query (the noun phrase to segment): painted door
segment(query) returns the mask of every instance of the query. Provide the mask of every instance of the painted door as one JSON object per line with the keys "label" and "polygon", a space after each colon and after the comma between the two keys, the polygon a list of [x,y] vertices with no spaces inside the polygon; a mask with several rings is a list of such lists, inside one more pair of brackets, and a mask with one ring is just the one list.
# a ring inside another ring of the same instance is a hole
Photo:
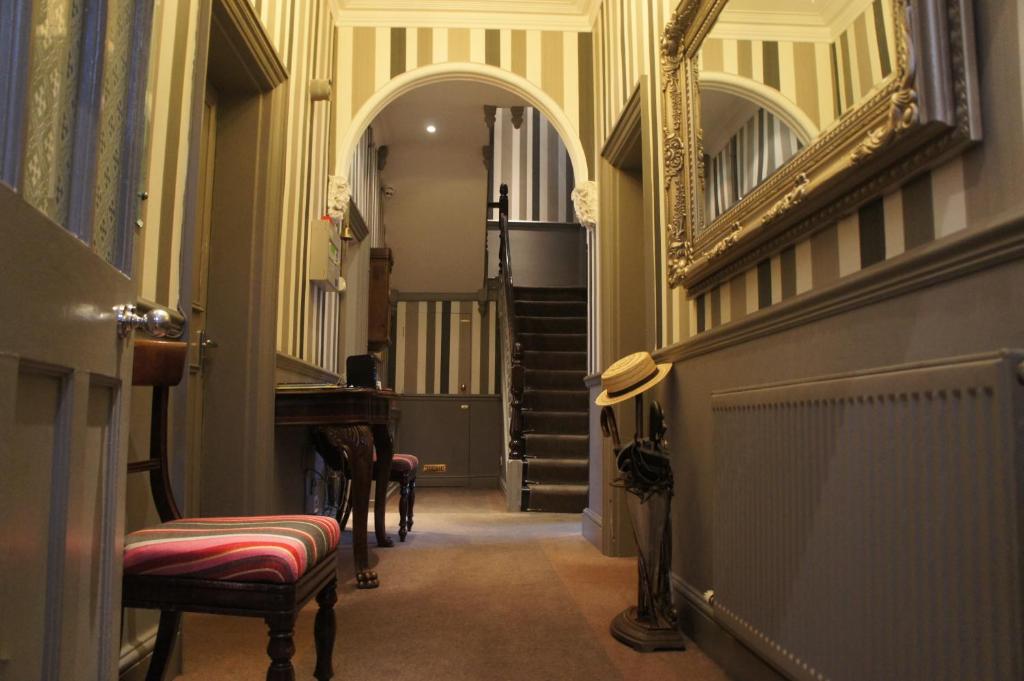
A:
{"label": "painted door", "polygon": [[209,353],[217,343],[207,335],[208,317],[208,292],[210,257],[210,238],[213,216],[213,198],[217,121],[217,92],[209,84],[206,91],[200,139],[200,154],[195,247],[194,252],[190,329],[187,446],[190,468],[189,475],[188,514],[198,515],[200,494],[199,483],[201,472],[203,434],[207,365]]}
{"label": "painted door", "polygon": [[103,681],[117,677],[129,387],[132,352],[129,338],[120,338],[114,307],[134,302],[137,289],[132,276],[133,239],[139,199],[138,172],[145,123],[141,105],[151,21],[150,2],[61,0],[32,2],[14,0],[0,4],[0,439],[0,680],[74,679]]}

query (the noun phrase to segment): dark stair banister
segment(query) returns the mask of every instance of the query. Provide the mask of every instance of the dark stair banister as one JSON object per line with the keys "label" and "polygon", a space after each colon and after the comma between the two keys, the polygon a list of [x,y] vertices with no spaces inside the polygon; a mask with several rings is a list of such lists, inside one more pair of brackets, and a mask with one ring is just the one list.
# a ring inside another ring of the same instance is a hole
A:
{"label": "dark stair banister", "polygon": [[499,201],[487,203],[488,209],[498,208],[499,214],[499,283],[503,306],[505,310],[505,327],[504,340],[510,352],[511,361],[508,374],[510,399],[509,404],[509,456],[513,459],[524,459],[524,451],[522,407],[525,380],[525,369],[523,365],[523,351],[521,343],[517,342],[518,332],[513,291],[509,222],[509,201],[507,184],[501,184]]}

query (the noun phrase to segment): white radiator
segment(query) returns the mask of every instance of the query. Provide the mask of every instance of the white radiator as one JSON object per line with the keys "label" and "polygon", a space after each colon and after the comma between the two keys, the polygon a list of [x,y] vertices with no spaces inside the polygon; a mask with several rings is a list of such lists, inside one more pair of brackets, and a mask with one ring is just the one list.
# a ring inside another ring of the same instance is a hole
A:
{"label": "white radiator", "polygon": [[1024,597],[1022,501],[1024,497],[1024,389],[1020,354],[1003,353],[717,393],[713,397],[715,459],[714,566],[715,617],[792,679],[822,681],[1021,681],[1024,677]]}

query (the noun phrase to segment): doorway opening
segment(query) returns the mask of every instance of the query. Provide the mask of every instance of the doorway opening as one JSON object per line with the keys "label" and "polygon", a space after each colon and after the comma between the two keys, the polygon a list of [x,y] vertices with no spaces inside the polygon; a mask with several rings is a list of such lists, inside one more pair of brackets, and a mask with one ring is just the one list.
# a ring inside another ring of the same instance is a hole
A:
{"label": "doorway opening", "polygon": [[[395,266],[391,274],[392,330],[386,356],[385,383],[399,392],[396,449],[416,454],[421,462],[418,486],[504,487],[508,510],[581,512],[587,503],[587,452],[588,397],[583,382],[587,366],[587,308],[588,253],[585,230],[576,223],[572,196],[577,180],[579,141],[567,141],[535,100],[498,83],[449,78],[429,79],[383,100],[356,148],[362,150],[370,134],[377,153],[385,228],[370,228],[374,248],[389,248]],[[507,222],[514,275],[507,305],[502,290],[501,231],[497,213],[486,210],[504,184],[508,187],[510,209]],[[516,343],[524,349],[517,370],[524,379],[514,395],[512,351]],[[509,318],[514,315],[523,318],[518,327]]]}

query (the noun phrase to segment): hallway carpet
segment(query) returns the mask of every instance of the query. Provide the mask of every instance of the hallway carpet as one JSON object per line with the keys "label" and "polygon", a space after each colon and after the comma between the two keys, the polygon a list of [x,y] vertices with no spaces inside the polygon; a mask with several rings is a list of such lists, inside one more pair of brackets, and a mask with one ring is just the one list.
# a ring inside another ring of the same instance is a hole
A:
{"label": "hallway carpet", "polygon": [[[351,567],[350,533],[345,532],[337,607],[338,634],[335,652],[335,678],[341,681],[633,681],[728,681],[724,673],[691,644],[685,652],[639,654],[613,640],[607,631],[610,620],[635,599],[635,560],[605,558],[581,536],[579,515],[505,513],[503,496],[496,491],[419,488],[414,526],[406,542],[388,550],[370,549],[383,585],[378,590],[356,591]],[[186,614],[184,640],[185,680],[263,679],[267,665],[265,629],[262,621]],[[312,631],[315,603],[302,611],[296,633],[296,679],[311,679],[314,662]],[[391,513],[388,527],[395,529],[398,515]]]}

